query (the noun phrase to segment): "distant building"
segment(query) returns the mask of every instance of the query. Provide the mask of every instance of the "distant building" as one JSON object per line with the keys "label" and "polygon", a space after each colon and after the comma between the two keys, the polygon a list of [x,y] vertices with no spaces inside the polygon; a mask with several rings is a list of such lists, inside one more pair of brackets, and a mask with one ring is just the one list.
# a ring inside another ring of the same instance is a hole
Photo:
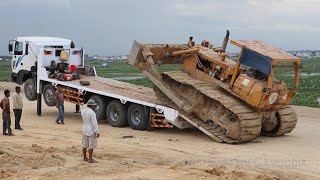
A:
{"label": "distant building", "polygon": [[239,55],[239,53],[227,53],[228,58],[233,59],[237,59]]}
{"label": "distant building", "polygon": [[307,59],[314,58],[319,58],[320,56],[320,50],[296,50],[292,51],[288,51],[288,53],[290,53],[298,57]]}
{"label": "distant building", "polygon": [[128,59],[128,55],[123,55],[122,57],[121,55],[121,60],[127,60]]}

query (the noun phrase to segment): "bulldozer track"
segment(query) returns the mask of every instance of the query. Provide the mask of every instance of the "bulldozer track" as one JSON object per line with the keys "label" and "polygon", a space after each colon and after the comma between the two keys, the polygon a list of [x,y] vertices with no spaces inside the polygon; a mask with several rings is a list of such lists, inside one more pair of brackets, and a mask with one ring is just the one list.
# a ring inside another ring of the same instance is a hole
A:
{"label": "bulldozer track", "polygon": [[289,106],[284,106],[279,110],[277,111],[280,117],[280,121],[277,129],[275,129],[275,131],[268,132],[262,131],[260,135],[273,137],[277,136],[280,136],[291,132],[295,127],[297,123],[297,116],[293,108]]}
{"label": "bulldozer track", "polygon": [[[261,128],[261,119],[257,112],[236,98],[227,93],[220,88],[205,82],[197,80],[182,72],[169,72],[161,74],[166,87],[168,88],[185,103],[192,107],[192,113],[184,111],[180,108],[175,107],[181,112],[181,116],[204,132],[218,142],[223,142],[233,144],[241,143],[249,141],[253,139],[260,134]],[[165,96],[159,89],[154,88],[158,97],[162,100],[168,102],[171,100]],[[285,132],[287,128],[283,125],[283,132]]]}

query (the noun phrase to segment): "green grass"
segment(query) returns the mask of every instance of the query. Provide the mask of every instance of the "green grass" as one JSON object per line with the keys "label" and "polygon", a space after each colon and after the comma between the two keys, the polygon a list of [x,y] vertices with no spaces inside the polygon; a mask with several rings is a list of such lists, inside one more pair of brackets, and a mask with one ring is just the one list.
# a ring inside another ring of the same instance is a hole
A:
{"label": "green grass", "polygon": [[0,60],[0,81],[10,81],[11,79],[11,61],[6,61],[2,60],[1,62]]}
{"label": "green grass", "polygon": [[153,86],[152,80],[151,82],[148,78],[142,78],[140,79],[126,80],[122,80],[120,81],[126,82],[137,85],[148,87],[152,88]]}
{"label": "green grass", "polygon": [[[303,73],[308,73],[306,74],[313,73],[320,73],[320,69],[319,68],[317,69],[314,68],[314,65],[320,66],[320,59],[303,59],[301,63],[301,67],[300,72]],[[290,65],[293,67],[275,67],[275,70],[276,74],[294,74],[294,70],[293,63],[278,63],[279,66],[288,65],[286,66]]]}
{"label": "green grass", "polygon": [[98,75],[102,77],[110,78],[113,77],[120,77],[137,76],[142,75],[140,71],[135,67],[127,64],[123,62],[118,62],[108,63],[109,66],[107,67],[101,67],[102,64],[106,62],[104,61],[89,61],[85,64],[90,65],[91,65],[95,67]]}
{"label": "green grass", "polygon": [[314,69],[314,65],[320,66],[320,58],[316,58],[318,59],[306,59],[302,60],[302,67],[301,72],[306,73],[320,73],[320,69],[318,68],[319,69]]}
{"label": "green grass", "polygon": [[[130,65],[122,61],[121,61],[110,63],[107,64],[110,66],[106,67],[102,67],[100,66],[106,62],[104,61],[89,61],[88,60],[87,65],[90,65],[95,66],[97,72],[99,76],[108,78],[117,77],[122,77],[139,76],[143,76],[143,75],[139,70],[138,68]],[[172,65],[166,64],[167,65],[163,65],[158,68],[159,72],[172,71],[180,69],[180,65],[175,65],[177,64]]]}
{"label": "green grass", "polygon": [[[295,105],[299,105],[313,107],[320,107],[319,103],[316,98],[320,98],[320,75],[316,75],[314,76],[300,76],[299,84],[298,87],[296,95],[293,97],[292,104]],[[276,78],[282,80],[286,83],[289,88],[293,87],[294,77],[294,68],[292,67],[276,67]],[[316,69],[315,70],[314,65],[320,66],[320,59],[303,59],[301,65],[302,63],[302,68],[300,69],[300,73],[308,74],[315,73],[320,73],[320,69]],[[285,63],[286,66],[289,63]]]}
{"label": "green grass", "polygon": [[[320,98],[320,75],[316,75],[318,76],[301,76],[300,79],[298,89],[296,94],[293,98],[292,103],[294,105],[306,106],[313,107],[320,107],[319,103],[316,98]],[[294,77],[290,76],[280,76],[277,78],[282,80],[286,83],[288,87],[293,87]]]}

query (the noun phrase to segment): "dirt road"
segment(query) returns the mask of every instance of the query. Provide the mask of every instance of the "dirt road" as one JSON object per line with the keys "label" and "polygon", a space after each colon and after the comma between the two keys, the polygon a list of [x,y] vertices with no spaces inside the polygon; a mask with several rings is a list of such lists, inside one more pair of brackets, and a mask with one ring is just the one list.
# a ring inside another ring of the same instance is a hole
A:
{"label": "dirt road", "polygon": [[[298,114],[299,120],[297,127],[293,132],[285,136],[276,138],[260,137],[249,143],[238,145],[232,145],[216,143],[198,130],[183,130],[173,129],[145,131],[135,131],[128,128],[114,128],[106,123],[100,124],[101,136],[98,141],[99,148],[95,150],[95,158],[100,163],[90,164],[82,161],[81,146],[82,121],[80,115],[73,113],[74,105],[66,104],[65,125],[56,125],[55,121],[57,109],[46,107],[43,103],[43,116],[39,117],[36,114],[36,102],[27,101],[23,94],[25,106],[21,123],[24,131],[13,131],[17,136],[11,137],[0,135],[0,178],[15,179],[267,179],[315,179],[320,178],[320,130],[320,109],[301,107],[294,107]],[[3,90],[0,96],[3,97]]]}

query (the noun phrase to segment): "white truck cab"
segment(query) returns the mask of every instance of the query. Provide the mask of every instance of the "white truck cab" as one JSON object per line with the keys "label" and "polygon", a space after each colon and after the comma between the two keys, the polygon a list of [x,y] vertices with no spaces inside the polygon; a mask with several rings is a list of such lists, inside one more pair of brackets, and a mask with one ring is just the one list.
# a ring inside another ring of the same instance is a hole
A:
{"label": "white truck cab", "polygon": [[[35,89],[37,80],[38,70],[38,63],[40,63],[41,67],[50,68],[50,66],[59,64],[63,63],[68,66],[72,65],[77,66],[81,66],[83,63],[83,52],[82,48],[76,48],[72,40],[60,38],[52,37],[47,37],[32,36],[28,37],[18,37],[14,40],[9,40],[9,52],[12,56],[12,64],[11,62],[12,72],[11,76],[14,83],[21,84],[25,83],[25,90],[28,100],[36,100],[36,96]],[[61,59],[61,54],[62,50],[67,58],[63,62]]]}
{"label": "white truck cab", "polygon": [[59,63],[61,62],[59,59],[61,51],[63,50],[67,53],[69,58],[68,63],[73,64],[77,66],[83,64],[81,56],[83,50],[79,48],[75,48],[74,44],[71,40],[59,38],[51,37],[18,37],[14,40],[9,40],[9,52],[12,56],[12,80],[21,85],[24,81],[23,76],[32,72],[36,72],[36,63],[40,60],[39,57],[40,51],[43,51],[44,54],[43,59],[41,59],[43,66],[50,66],[51,62]]}

